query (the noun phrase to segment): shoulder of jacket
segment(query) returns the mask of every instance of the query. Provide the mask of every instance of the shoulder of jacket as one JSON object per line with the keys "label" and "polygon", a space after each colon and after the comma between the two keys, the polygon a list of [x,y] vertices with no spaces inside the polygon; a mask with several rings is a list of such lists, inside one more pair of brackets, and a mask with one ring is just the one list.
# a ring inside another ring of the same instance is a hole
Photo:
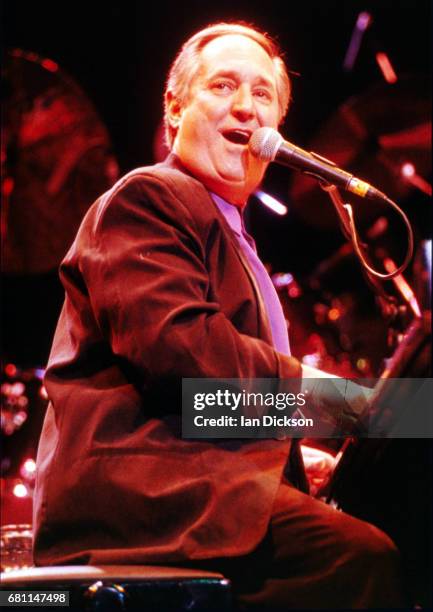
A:
{"label": "shoulder of jacket", "polygon": [[185,190],[193,190],[196,195],[201,192],[208,195],[208,193],[203,184],[193,177],[178,169],[170,166],[164,163],[136,168],[125,175],[111,188],[116,191],[126,185],[132,183],[143,185],[144,188],[147,183],[155,182],[160,183],[166,186],[176,193]]}
{"label": "shoulder of jacket", "polygon": [[198,180],[179,169],[170,166],[164,163],[140,167],[129,172],[122,177],[106,192],[100,197],[88,211],[88,220],[95,230],[119,195],[130,189],[137,194],[137,198],[133,197],[132,202],[136,201],[137,207],[142,200],[140,196],[144,198],[148,197],[160,206],[164,207],[164,200],[171,209],[175,200],[178,202],[178,211],[183,209],[185,214],[195,219],[199,224],[214,217],[216,213],[210,194]]}
{"label": "shoulder of jacket", "polygon": [[189,208],[194,208],[195,203],[199,208],[203,208],[203,202],[211,202],[211,196],[202,183],[195,178],[182,171],[163,162],[159,164],[137,168],[129,172],[118,180],[100,199],[103,208],[118,194],[128,189],[136,189],[143,194],[156,195],[166,193],[169,197],[174,197]]}

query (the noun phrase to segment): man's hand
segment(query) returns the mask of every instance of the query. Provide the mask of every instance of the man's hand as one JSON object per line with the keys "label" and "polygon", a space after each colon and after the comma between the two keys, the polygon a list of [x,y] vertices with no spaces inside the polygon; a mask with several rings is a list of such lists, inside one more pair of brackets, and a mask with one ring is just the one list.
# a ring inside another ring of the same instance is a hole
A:
{"label": "man's hand", "polygon": [[323,486],[330,478],[335,467],[336,461],[335,457],[328,452],[315,448],[310,447],[304,444],[301,444],[301,451],[306,474],[309,484],[310,494],[314,497],[317,495]]}

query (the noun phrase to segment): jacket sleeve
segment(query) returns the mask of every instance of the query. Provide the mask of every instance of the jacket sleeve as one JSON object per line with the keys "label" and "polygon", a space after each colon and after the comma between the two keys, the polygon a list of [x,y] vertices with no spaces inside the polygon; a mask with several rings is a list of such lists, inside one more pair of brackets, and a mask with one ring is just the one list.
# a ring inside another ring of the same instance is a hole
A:
{"label": "jacket sleeve", "polygon": [[209,278],[202,232],[187,207],[174,193],[170,186],[156,176],[131,176],[123,185],[101,201],[91,228],[91,239],[79,247],[81,272],[86,284],[96,320],[105,337],[109,338],[112,350],[118,356],[127,360],[148,382],[193,377],[257,378],[262,377],[288,378],[302,375],[298,360],[280,354],[262,340],[240,333],[222,312],[219,303],[209,300]]}

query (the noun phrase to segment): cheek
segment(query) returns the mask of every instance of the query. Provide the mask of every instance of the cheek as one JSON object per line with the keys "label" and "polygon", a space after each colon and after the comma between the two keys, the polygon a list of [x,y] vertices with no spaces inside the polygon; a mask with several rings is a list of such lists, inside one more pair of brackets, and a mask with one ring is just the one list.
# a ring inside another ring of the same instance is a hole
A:
{"label": "cheek", "polygon": [[280,112],[279,107],[277,101],[269,106],[262,108],[259,114],[259,119],[261,124],[277,129],[280,123]]}
{"label": "cheek", "polygon": [[226,98],[216,98],[207,92],[201,96],[199,96],[195,105],[194,116],[195,121],[199,124],[199,128],[204,132],[209,131],[216,130],[220,124],[224,121],[229,114],[230,107],[230,103]]}
{"label": "cheek", "polygon": [[279,110],[280,109],[277,108],[273,109],[269,109],[268,113],[266,115],[267,125],[276,129],[277,129],[279,125],[280,115]]}
{"label": "cheek", "polygon": [[205,140],[207,134],[210,130],[210,123],[209,118],[202,108],[194,108],[194,110],[188,111],[182,122],[182,134],[187,139],[195,146],[200,143],[201,140]]}

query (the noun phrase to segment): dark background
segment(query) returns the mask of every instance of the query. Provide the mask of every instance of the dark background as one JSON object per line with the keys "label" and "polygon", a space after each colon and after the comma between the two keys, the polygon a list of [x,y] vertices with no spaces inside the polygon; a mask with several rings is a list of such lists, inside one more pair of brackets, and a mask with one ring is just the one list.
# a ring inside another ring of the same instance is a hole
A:
{"label": "dark background", "polygon": [[[121,172],[153,162],[153,138],[162,116],[162,97],[167,70],[181,44],[195,31],[215,21],[240,19],[253,23],[277,37],[286,53],[288,65],[293,75],[293,102],[283,130],[287,138],[306,148],[329,117],[351,96],[362,96],[376,84],[386,85],[375,61],[375,50],[386,51],[400,80],[406,75],[429,81],[431,72],[431,0],[303,0],[298,2],[270,0],[218,0],[212,3],[196,0],[144,2],[46,1],[11,0],[2,3],[4,48],[20,48],[50,58],[77,81],[94,104],[108,130]],[[270,167],[264,187],[289,205],[289,214],[284,218],[277,217],[252,200],[248,221],[262,257],[272,271],[293,273],[301,288],[301,298],[288,305],[293,336],[311,333],[315,309],[323,303],[330,307],[336,297],[350,301],[351,307],[343,326],[319,330],[319,336],[330,338],[343,333],[357,356],[367,356],[378,365],[382,360],[388,325],[377,313],[371,291],[364,282],[359,265],[352,259],[333,269],[314,296],[306,290],[316,268],[334,253],[343,242],[331,205],[325,201],[323,211],[302,213],[291,200],[288,188],[294,172]],[[363,461],[363,477],[370,481],[370,474],[377,473],[373,491],[356,478],[354,486],[366,503],[366,509],[355,508],[358,515],[375,521],[395,536],[416,576],[420,601],[429,601],[431,570],[431,490],[431,442],[416,444],[405,440],[392,446],[383,472]],[[13,362],[23,369],[45,365],[63,296],[56,269],[42,274],[3,275],[3,363]],[[400,204],[412,219],[417,245],[431,234],[431,200],[413,189]],[[359,11],[369,11],[375,21],[364,38],[353,72],[344,73],[342,65]],[[19,431],[11,440],[12,446],[34,456],[39,421]],[[401,257],[405,247],[401,234],[391,228],[387,235],[387,247]],[[43,417],[43,406],[37,411],[38,380],[28,384],[35,387],[31,417],[37,420]],[[377,508],[389,508],[384,518],[373,515]],[[417,280],[412,267],[406,273],[411,283]],[[19,520],[13,499],[13,518]],[[350,486],[342,487],[350,497]],[[54,222],[52,232],[59,230]]]}
{"label": "dark background", "polygon": [[[198,29],[214,21],[241,19],[255,24],[277,37],[286,53],[288,65],[293,74],[293,103],[284,127],[287,138],[305,147],[330,115],[350,96],[361,95],[383,79],[374,58],[374,51],[380,49],[387,52],[398,75],[431,75],[430,0],[386,0],[366,1],[350,0],[287,2],[250,0],[207,2],[198,1],[120,2],[29,2],[22,0],[3,2],[3,42],[5,48],[21,48],[54,60],[79,83],[96,107],[111,136],[114,152],[122,172],[154,162],[152,146],[155,130],[162,117],[162,96],[166,73],[175,54],[184,40]],[[48,273],[16,276],[6,275],[4,279],[5,297],[3,309],[4,335],[3,355],[8,359],[27,365],[44,365],[63,294],[54,270]],[[275,216],[253,201],[250,207],[249,221],[262,257],[274,271],[289,271],[302,281],[343,242],[336,223],[325,231],[319,225],[307,221],[294,210],[284,219]],[[353,71],[345,74],[342,65],[357,16],[361,10],[370,11],[374,21],[364,39]],[[429,201],[419,192],[402,204],[407,210],[422,209],[422,214],[414,217],[416,235],[419,240],[429,225]],[[266,181],[266,189],[291,205],[287,189],[292,172],[272,167]],[[359,267],[355,266],[343,275],[349,286],[361,278]],[[334,215],[330,207],[323,214]]]}

